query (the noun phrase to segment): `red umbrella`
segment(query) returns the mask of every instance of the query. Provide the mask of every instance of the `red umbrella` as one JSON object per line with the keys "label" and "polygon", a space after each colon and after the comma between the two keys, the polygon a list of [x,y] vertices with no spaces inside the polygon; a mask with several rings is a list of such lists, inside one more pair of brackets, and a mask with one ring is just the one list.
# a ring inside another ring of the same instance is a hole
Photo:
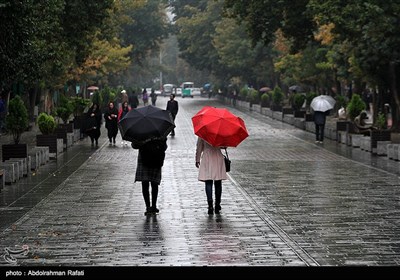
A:
{"label": "red umbrella", "polygon": [[197,114],[192,117],[192,121],[194,129],[194,133],[214,147],[235,147],[241,143],[244,139],[248,137],[248,133],[244,121],[240,117],[236,116],[226,109],[207,106],[200,110]]}
{"label": "red umbrella", "polygon": [[87,89],[91,91],[99,90],[99,87],[95,86],[89,86]]}
{"label": "red umbrella", "polygon": [[261,92],[267,92],[271,91],[271,88],[267,87],[263,87],[258,90]]}

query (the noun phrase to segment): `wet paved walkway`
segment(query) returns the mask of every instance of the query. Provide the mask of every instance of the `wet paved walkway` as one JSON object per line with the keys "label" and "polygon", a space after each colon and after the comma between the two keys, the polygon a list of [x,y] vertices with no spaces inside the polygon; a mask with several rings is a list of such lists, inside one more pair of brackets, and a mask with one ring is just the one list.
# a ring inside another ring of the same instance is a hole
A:
{"label": "wet paved walkway", "polygon": [[[168,139],[168,147],[158,201],[160,212],[157,216],[145,217],[140,183],[134,183],[137,151],[129,147],[108,146],[103,129],[100,149],[92,150],[88,139],[77,143],[55,163],[14,185],[8,186],[0,194],[2,203],[0,210],[2,231],[0,241],[0,252],[7,248],[15,249],[25,245],[30,246],[27,255],[19,255],[15,264],[9,264],[1,254],[0,265],[29,266],[226,266],[339,266],[351,265],[396,266],[400,264],[400,196],[399,163],[354,153],[354,161],[349,151],[328,140],[321,146],[313,143],[313,135],[266,117],[232,108],[232,112],[242,117],[246,123],[250,135],[239,147],[228,149],[233,166],[228,180],[223,182],[222,215],[208,216],[203,182],[198,182],[194,159],[196,137],[193,133],[191,117],[205,105],[222,106],[218,101],[201,98],[185,99],[177,97],[181,107],[176,120],[176,136]],[[167,98],[160,97],[157,102],[164,109]],[[375,167],[387,165],[385,170]]]}

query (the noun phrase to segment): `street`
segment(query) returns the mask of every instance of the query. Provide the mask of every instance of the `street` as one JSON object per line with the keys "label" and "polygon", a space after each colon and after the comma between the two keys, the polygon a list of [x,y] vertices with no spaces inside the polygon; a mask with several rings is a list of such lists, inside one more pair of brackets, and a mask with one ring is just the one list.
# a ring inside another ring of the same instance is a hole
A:
{"label": "street", "polygon": [[[398,266],[400,262],[400,182],[398,174],[353,159],[334,152],[336,143],[329,140],[323,146],[314,144],[313,135],[286,124],[234,108],[228,108],[245,121],[250,136],[237,147],[228,149],[232,163],[229,180],[223,181],[222,192],[221,215],[208,215],[204,183],[198,181],[195,160],[196,137],[193,132],[191,117],[204,106],[224,106],[215,99],[177,97],[180,106],[176,121],[175,137],[169,137],[158,201],[159,215],[145,216],[140,182],[134,183],[137,151],[128,146],[121,146],[119,133],[116,147],[109,146],[103,125],[99,150],[92,150],[89,139],[81,140],[72,147],[79,159],[59,163],[60,172],[55,172],[57,178],[48,192],[29,206],[20,218],[10,221],[1,233],[0,250],[28,247],[26,254],[16,254],[14,263],[1,254],[0,266],[217,266]],[[1,213],[23,210],[29,203],[29,196],[35,196],[44,183],[27,178],[15,185],[7,186],[0,194],[2,200],[14,190],[14,201],[2,205]],[[21,197],[16,194],[24,180],[36,184]],[[164,108],[168,97],[158,97],[157,107]],[[390,161],[391,167],[400,171],[398,162]]]}

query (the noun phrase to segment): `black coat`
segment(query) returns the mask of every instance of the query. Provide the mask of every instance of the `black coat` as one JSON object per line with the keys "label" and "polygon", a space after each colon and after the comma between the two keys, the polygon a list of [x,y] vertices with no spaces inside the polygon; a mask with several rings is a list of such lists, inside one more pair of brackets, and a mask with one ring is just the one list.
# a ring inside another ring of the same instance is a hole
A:
{"label": "black coat", "polygon": [[178,102],[175,100],[169,100],[167,103],[167,105],[166,110],[170,111],[173,117],[175,117],[177,115],[179,107]]}
{"label": "black coat", "polygon": [[315,111],[314,114],[314,123],[318,125],[324,125],[326,121],[327,112]]}

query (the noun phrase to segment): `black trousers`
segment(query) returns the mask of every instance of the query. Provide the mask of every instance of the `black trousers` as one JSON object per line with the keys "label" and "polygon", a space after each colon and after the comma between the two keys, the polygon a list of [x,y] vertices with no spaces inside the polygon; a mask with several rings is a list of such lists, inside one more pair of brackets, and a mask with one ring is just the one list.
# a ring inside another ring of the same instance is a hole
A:
{"label": "black trousers", "polygon": [[324,130],[325,124],[315,124],[316,141],[323,141],[324,137]]}

